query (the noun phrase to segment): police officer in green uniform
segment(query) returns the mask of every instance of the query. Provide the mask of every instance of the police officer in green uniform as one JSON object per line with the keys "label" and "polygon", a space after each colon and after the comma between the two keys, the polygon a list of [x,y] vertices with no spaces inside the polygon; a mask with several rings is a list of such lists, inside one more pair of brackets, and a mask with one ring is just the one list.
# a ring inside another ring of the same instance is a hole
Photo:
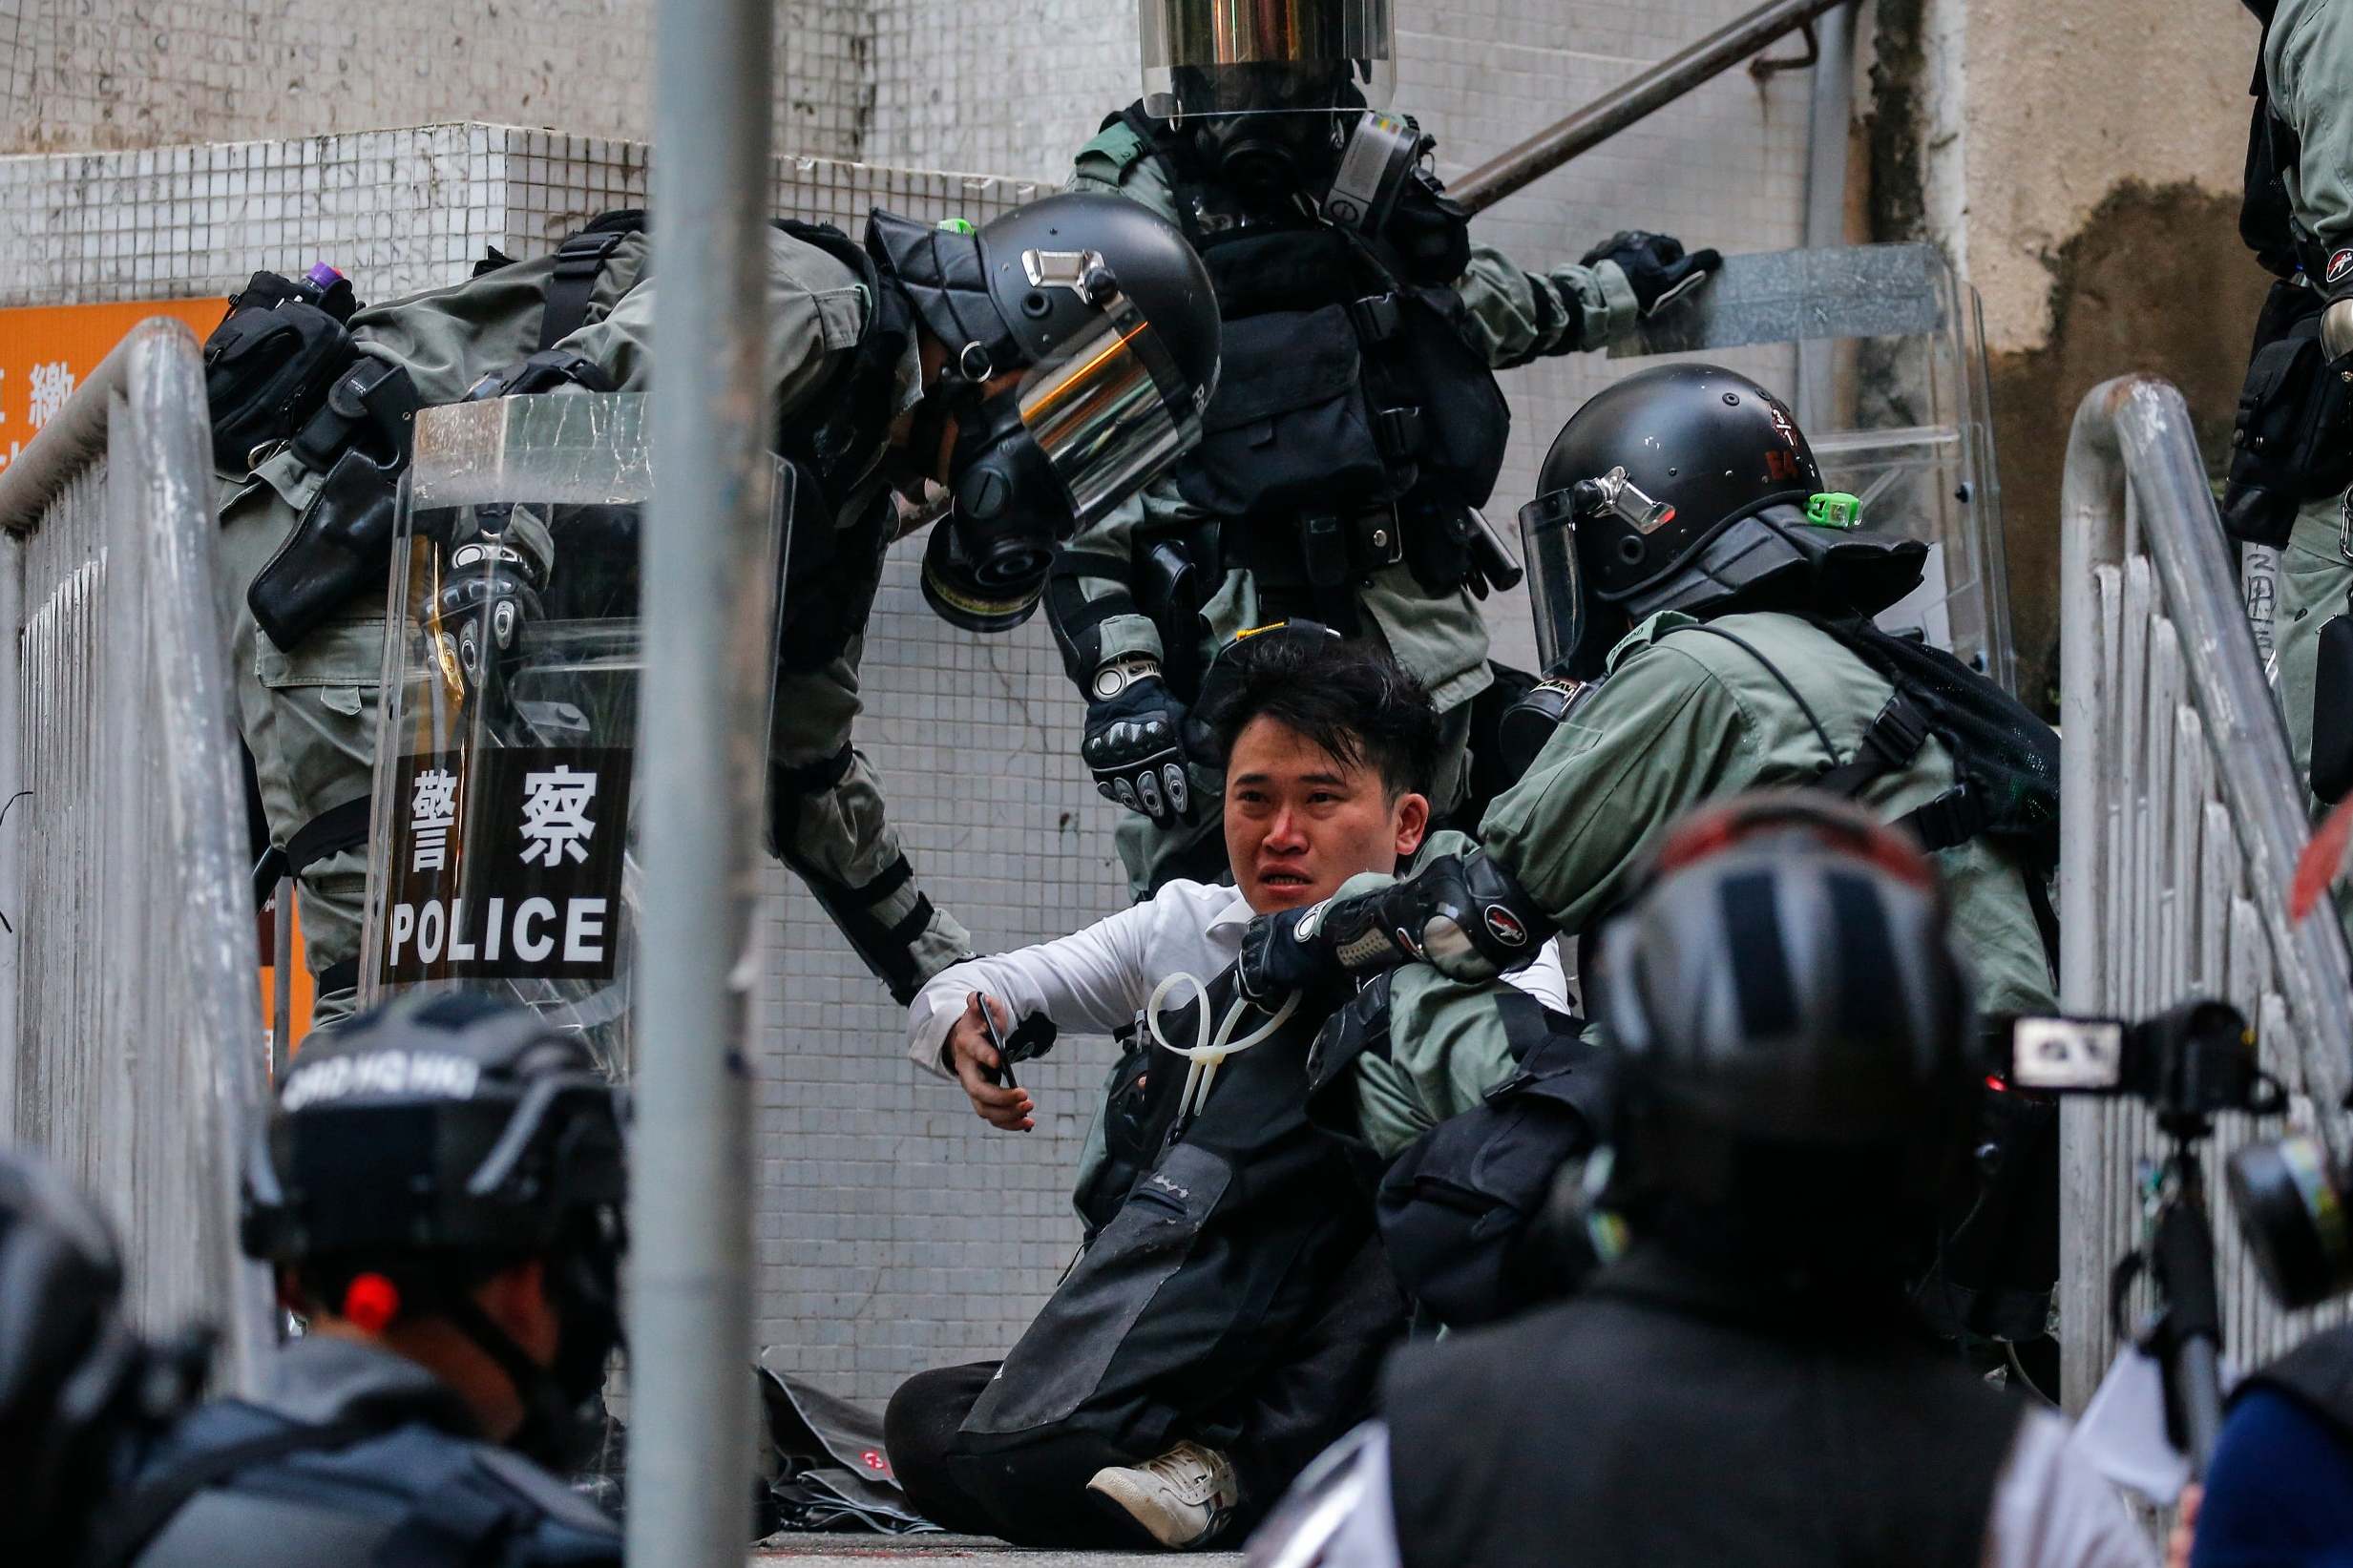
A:
{"label": "police officer in green uniform", "polygon": [[1510,415],[1492,372],[1550,355],[1598,347],[1704,282],[1718,259],[1658,235],[1620,233],[1574,265],[1533,274],[1469,238],[1466,213],[1445,198],[1426,164],[1432,143],[1410,119],[1384,114],[1394,73],[1389,6],[1376,0],[1319,0],[1251,10],[1242,23],[1205,0],[1148,0],[1143,10],[1145,97],[1110,117],[1079,155],[1070,189],[1117,192],[1178,222],[1208,262],[1225,318],[1225,373],[1201,449],[1164,482],[1111,512],[1065,551],[1047,599],[1067,669],[1088,705],[1082,749],[1103,793],[1129,808],[1117,841],[1139,897],[1174,876],[1214,881],[1223,871],[1218,780],[1191,717],[1206,655],[1240,630],[1298,616],[1380,641],[1432,694],[1445,720],[1446,758],[1433,799],[1442,820],[1466,803],[1472,701],[1491,685],[1487,637],[1475,597],[1517,583],[1520,570],[1482,514],[1502,460]]}
{"label": "police officer in green uniform", "polygon": [[308,1331],[276,1354],[260,1397],[219,1400],[197,1411],[148,1449],[101,1529],[91,1568],[189,1568],[230,1561],[264,1568],[336,1562],[492,1565],[619,1564],[620,1527],[555,1473],[578,1461],[599,1431],[597,1400],[619,1338],[625,1192],[621,1106],[577,1036],[549,1027],[527,1009],[473,993],[404,997],[317,1037],[285,1077],[268,1130],[245,1171],[242,1245],[277,1269],[282,1299],[308,1320]]}
{"label": "police officer in green uniform", "polygon": [[2324,803],[2338,800],[2353,783],[2353,620],[2342,621],[2323,653],[2323,629],[2353,608],[2353,551],[2342,498],[2353,472],[2353,399],[2344,377],[2353,371],[2353,19],[2329,0],[2245,0],[2262,24],[2240,231],[2258,260],[2277,279],[2260,313],[2237,425],[2223,520],[2235,540],[2280,551],[2275,638],[2276,681],[2298,768]]}
{"label": "police officer in green uniform", "polygon": [[[1417,1010],[1414,1031],[1439,1030],[1407,1075],[1442,1112],[1509,1056],[1491,1001],[1445,983],[1479,981],[1529,961],[1544,935],[1586,932],[1628,895],[1648,846],[1669,823],[1700,801],[1752,789],[1806,785],[1853,799],[1933,850],[1989,1014],[2050,1008],[2056,938],[2048,880],[2056,864],[2057,753],[2049,727],[1949,656],[1869,624],[1919,582],[1925,548],[1914,541],[1855,531],[1853,497],[1823,493],[1814,455],[1784,404],[1751,380],[1714,366],[1680,364],[1644,371],[1595,396],[1561,431],[1542,468],[1543,492],[1525,512],[1540,555],[1531,565],[1547,665],[1582,686],[1554,692],[1566,710],[1527,773],[1487,810],[1476,853],[1435,863],[1386,889],[1254,921],[1238,960],[1245,991],[1261,999],[1405,963],[1431,969],[1396,977],[1393,1003]],[[2042,1334],[2048,1284],[2038,1261],[1984,1270],[1952,1300],[1950,1317],[1998,1337],[2030,1340]],[[2039,1217],[2056,1167],[2044,1106],[2005,1129],[2004,1207]]]}
{"label": "police officer in green uniform", "polygon": [[[778,405],[779,449],[798,467],[801,515],[788,565],[770,766],[770,846],[802,876],[861,955],[902,1002],[926,976],[972,953],[965,929],[925,898],[885,816],[876,781],[851,743],[864,627],[892,539],[947,511],[925,559],[930,601],[993,624],[1016,622],[1041,592],[1053,542],[1108,511],[1194,441],[1217,368],[1216,305],[1204,269],[1174,228],[1122,201],[1069,195],[1034,204],[977,230],[872,214],[862,247],[828,226],[781,222],[769,237],[767,361]],[[221,614],[237,669],[241,719],[273,840],[300,877],[305,935],[326,1018],[347,1009],[355,979],[385,628],[383,584],[395,489],[414,408],[466,398],[561,389],[642,390],[650,374],[651,254],[641,213],[603,218],[540,261],[489,261],[471,282],[335,319],[334,293],[259,274],[207,347],[222,496]],[[506,540],[498,568],[468,575],[470,602],[452,606],[504,646],[557,563]]]}

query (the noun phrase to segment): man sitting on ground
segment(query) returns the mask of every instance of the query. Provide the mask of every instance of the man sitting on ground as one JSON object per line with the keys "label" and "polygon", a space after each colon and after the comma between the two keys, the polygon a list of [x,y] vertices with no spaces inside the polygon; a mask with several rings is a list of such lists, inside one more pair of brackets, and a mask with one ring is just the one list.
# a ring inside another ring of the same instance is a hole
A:
{"label": "man sitting on ground", "polygon": [[[1202,1547],[1243,1531],[1310,1457],[1362,1412],[1381,1352],[1403,1326],[1404,1305],[1385,1267],[1352,1155],[1305,1120],[1305,1054],[1321,1015],[1251,1017],[1228,979],[1205,986],[1191,1024],[1164,1006],[1159,1034],[1178,1046],[1208,1037],[1207,1019],[1226,1018],[1229,1041],[1266,1031],[1265,1042],[1232,1053],[1189,1105],[1192,1071],[1141,1029],[1130,1041],[1082,1158],[1077,1195],[1088,1248],[1007,1361],[938,1369],[911,1379],[892,1399],[885,1429],[895,1474],[915,1504],[940,1524],[1035,1545]],[[1068,1031],[1129,1028],[1169,975],[1222,976],[1252,914],[1310,906],[1361,872],[1391,874],[1423,848],[1439,726],[1428,695],[1383,653],[1295,622],[1235,645],[1207,718],[1226,767],[1224,828],[1234,884],[1170,881],[1150,899],[1065,938],[954,967],[928,982],[911,1009],[911,1049],[920,1066],[956,1075],[983,1119],[1006,1131],[1028,1131],[1036,1104],[1026,1089],[1001,1084],[982,1006],[1002,1034],[1037,1014]],[[1565,988],[1551,953],[1511,979],[1559,1007]],[[1189,1245],[1166,1247],[1171,1221],[1188,1230]]]}

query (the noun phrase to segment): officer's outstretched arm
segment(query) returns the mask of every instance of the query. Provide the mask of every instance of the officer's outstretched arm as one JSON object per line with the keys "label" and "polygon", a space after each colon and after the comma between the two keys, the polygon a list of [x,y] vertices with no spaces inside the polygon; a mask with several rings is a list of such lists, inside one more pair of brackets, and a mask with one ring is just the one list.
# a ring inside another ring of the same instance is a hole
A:
{"label": "officer's outstretched arm", "polygon": [[1292,991],[1312,991],[1411,962],[1426,962],[1452,979],[1481,982],[1533,961],[1554,928],[1506,867],[1482,849],[1462,857],[1439,856],[1409,878],[1366,895],[1328,900],[1308,909],[1255,918],[1246,934],[1238,961],[1238,978],[1246,993],[1262,1002]]}
{"label": "officer's outstretched arm", "polygon": [[1473,246],[1468,269],[1458,286],[1493,366],[1505,369],[1548,355],[1605,348],[1640,320],[1668,309],[1703,284],[1721,262],[1712,248],[1689,253],[1674,237],[1623,230],[1587,253],[1577,265],[1561,265],[1541,274],[1526,272],[1490,246]]}
{"label": "officer's outstretched arm", "polygon": [[2297,215],[2327,260],[2310,282],[2332,300],[2353,299],[2353,94],[2346,86],[2353,77],[2353,16],[2344,6],[2305,7],[2291,31],[2267,40],[2268,83],[2275,108],[2295,130],[2299,146],[2297,160]]}

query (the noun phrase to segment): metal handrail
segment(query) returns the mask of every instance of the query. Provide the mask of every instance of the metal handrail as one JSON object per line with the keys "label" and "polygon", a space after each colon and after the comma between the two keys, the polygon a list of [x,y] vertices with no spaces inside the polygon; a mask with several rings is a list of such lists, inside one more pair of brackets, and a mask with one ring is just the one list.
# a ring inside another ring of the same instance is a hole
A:
{"label": "metal handrail", "polygon": [[1774,0],[1666,58],[1541,132],[1482,164],[1448,186],[1448,194],[1471,213],[1480,212],[1611,137],[1787,34],[1808,26],[1817,17],[1855,0]]}
{"label": "metal handrail", "polygon": [[[231,689],[216,615],[211,439],[200,348],[184,323],[158,317],[134,327],[0,476],[0,526],[21,546],[7,556],[2,605],[13,613],[0,630],[0,780],[25,781],[17,701],[25,656],[24,554],[67,489],[104,465],[104,524],[97,554],[118,606],[97,625],[103,647],[97,710],[153,732],[104,736],[159,807],[164,843],[132,844],[127,831],[104,839],[119,855],[155,857],[166,864],[179,901],[160,922],[171,951],[102,951],[110,925],[88,909],[23,909],[20,839],[11,834],[0,866],[1,905],[24,918],[65,924],[94,950],[91,965],[131,979],[171,964],[188,983],[166,1038],[101,1038],[95,1018],[26,1018],[17,965],[10,963],[0,999],[0,1048],[15,1060],[26,1027],[80,1032],[100,1049],[124,1052],[134,1073],[144,1052],[197,1050],[211,1104],[182,1111],[216,1118],[204,1179],[224,1237],[235,1243],[239,1162],[263,1094],[242,791],[236,763]],[[231,1263],[232,1300],[203,1304],[225,1318],[223,1383],[249,1390],[275,1333],[268,1280],[259,1265]],[[144,1238],[135,1228],[125,1237],[132,1288],[138,1291]],[[100,897],[129,895],[96,876]]]}
{"label": "metal handrail", "polygon": [[[2188,684],[2214,755],[2216,779],[2235,823],[2250,886],[2294,1017],[2310,1022],[2301,1054],[2306,1088],[2317,1102],[2336,1107],[2353,1082],[2353,966],[2341,926],[2325,918],[2292,922],[2287,911],[2288,886],[2310,829],[2280,715],[2262,672],[2186,406],[2178,389],[2155,376],[2132,375],[2108,381],[2086,394],[2073,424],[2062,481],[2062,842],[2079,848],[2096,843],[2104,811],[2095,742],[2103,691],[2089,589],[2099,567],[2120,565],[2134,543],[2147,550],[2195,678]],[[2097,889],[2072,856],[2062,860],[2062,1005],[2095,1012],[2107,993],[2113,950],[2103,938]]]}

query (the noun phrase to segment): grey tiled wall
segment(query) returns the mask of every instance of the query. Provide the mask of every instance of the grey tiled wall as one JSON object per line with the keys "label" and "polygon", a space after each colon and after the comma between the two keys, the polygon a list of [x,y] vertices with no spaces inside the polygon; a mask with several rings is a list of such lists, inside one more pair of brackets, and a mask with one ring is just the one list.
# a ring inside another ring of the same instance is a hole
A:
{"label": "grey tiled wall", "polygon": [[[1100,1042],[1071,1039],[1027,1075],[1042,1110],[1038,1131],[1018,1139],[985,1129],[952,1087],[920,1077],[903,1061],[901,1018],[790,876],[770,867],[759,920],[767,964],[759,1060],[761,1332],[828,1387],[877,1403],[912,1369],[1000,1352],[1019,1331],[1076,1244],[1065,1191],[1105,1055]],[[252,270],[334,260],[374,299],[457,280],[486,243],[521,256],[544,251],[590,213],[643,199],[643,128],[641,0],[567,1],[557,31],[626,82],[594,103],[559,93],[522,117],[560,121],[570,136],[475,124],[135,152],[0,158],[0,305],[223,293]],[[894,554],[869,638],[860,744],[874,762],[928,888],[994,949],[1056,935],[1121,902],[1111,815],[1074,759],[1078,712],[1041,623],[992,640],[952,632],[921,605],[909,544]],[[855,144],[902,164],[1002,170],[1053,183],[1102,114],[1134,96],[1133,10],[1125,1],[1017,0],[978,22],[936,0],[796,0],[779,18],[792,76],[779,144],[819,154]],[[1805,73],[1756,84],[1739,72],[1480,220],[1480,233],[1529,265],[1570,258],[1618,226],[1649,225],[1733,250],[1784,247],[1799,234]],[[1554,0],[1407,0],[1398,101],[1436,132],[1447,170],[1464,169],[1746,6],[1749,0],[1561,5]],[[106,72],[168,68],[130,59],[129,0],[29,0],[18,35],[0,13],[1,80],[21,115],[30,76],[44,116],[68,104],[88,122]],[[1022,184],[786,157],[777,167],[777,209],[854,223],[876,201],[917,215],[984,218],[1028,193]],[[1513,452],[1493,511],[1506,530],[1545,444],[1579,399],[1614,371],[1589,355],[1512,372]],[[336,73],[388,73],[343,42],[351,29],[401,29],[414,62],[432,54],[416,37],[431,2],[373,15],[305,0],[276,0],[298,55]],[[187,137],[324,132],[354,121],[284,123],[267,104],[233,102],[237,29],[218,26],[221,84]],[[422,117],[455,93],[387,80],[365,89],[385,115]],[[1524,601],[1490,600],[1502,654],[1527,657]],[[168,26],[213,14],[252,11],[228,0],[177,0]],[[540,65],[509,63],[481,78],[507,93],[542,78]],[[1771,380],[1787,378],[1787,354],[1765,350],[1743,362]],[[114,93],[129,113],[149,90],[136,82]],[[484,19],[481,48],[508,47]]]}

